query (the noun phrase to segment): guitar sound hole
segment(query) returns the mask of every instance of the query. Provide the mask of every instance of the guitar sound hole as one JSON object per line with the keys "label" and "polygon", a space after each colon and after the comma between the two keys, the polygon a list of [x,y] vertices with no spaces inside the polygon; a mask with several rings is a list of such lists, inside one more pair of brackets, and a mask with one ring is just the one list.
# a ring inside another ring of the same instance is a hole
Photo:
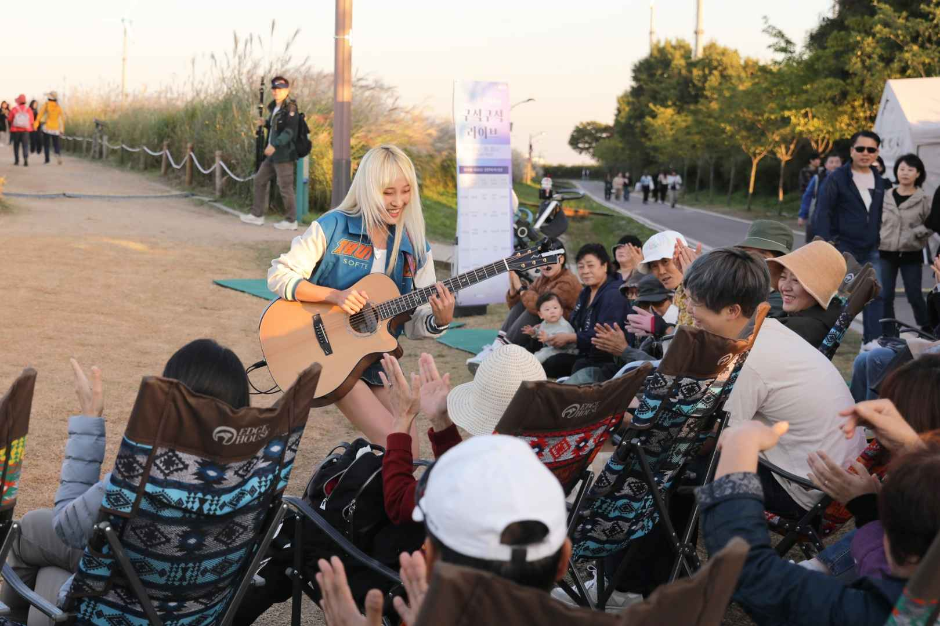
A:
{"label": "guitar sound hole", "polygon": [[372,334],[377,330],[378,322],[378,314],[371,304],[367,302],[363,309],[349,318],[350,324],[354,332],[361,334]]}

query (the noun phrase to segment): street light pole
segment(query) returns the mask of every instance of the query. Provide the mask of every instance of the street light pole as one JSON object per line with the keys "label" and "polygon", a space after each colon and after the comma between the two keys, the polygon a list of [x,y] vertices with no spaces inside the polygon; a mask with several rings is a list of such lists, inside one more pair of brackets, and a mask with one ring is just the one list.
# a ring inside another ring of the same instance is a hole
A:
{"label": "street light pole", "polygon": [[543,132],[533,135],[530,132],[528,146],[528,154],[525,179],[525,183],[529,184],[531,180],[533,172],[533,141],[545,133]]}
{"label": "street light pole", "polygon": [[334,46],[334,103],[333,136],[333,166],[331,208],[338,206],[344,199],[350,186],[351,164],[351,93],[352,89],[351,70],[351,56],[352,0],[335,0],[336,12]]}
{"label": "street light pole", "polygon": [[121,98],[122,106],[126,101],[126,71],[127,67],[128,23],[129,22],[126,18],[122,18],[121,21],[123,29],[123,41],[122,64],[122,77]]}
{"label": "street light pole", "polygon": [[[510,110],[511,111],[516,107],[520,105],[535,101],[535,99],[533,98],[528,98],[524,100],[511,105]],[[510,132],[512,132],[513,126],[513,122],[511,119],[510,124]]]}
{"label": "street light pole", "polygon": [[696,20],[695,41],[695,46],[693,59],[701,58],[703,51],[704,40],[703,17],[703,0],[697,0],[696,5]]}
{"label": "street light pole", "polygon": [[654,21],[654,0],[650,0],[650,24],[649,37],[650,55],[654,47],[655,40]]}

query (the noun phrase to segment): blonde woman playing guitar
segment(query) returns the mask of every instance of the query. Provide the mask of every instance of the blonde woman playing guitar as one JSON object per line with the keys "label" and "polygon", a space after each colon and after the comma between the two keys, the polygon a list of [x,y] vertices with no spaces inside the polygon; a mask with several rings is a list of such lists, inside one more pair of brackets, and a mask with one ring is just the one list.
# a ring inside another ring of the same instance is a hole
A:
{"label": "blonde woman playing guitar", "polygon": [[[360,312],[369,300],[367,292],[350,289],[356,282],[373,273],[386,274],[403,294],[425,287],[436,286],[437,293],[428,297],[428,303],[417,307],[403,326],[404,333],[411,339],[441,336],[453,319],[455,296],[436,279],[433,260],[427,240],[414,166],[405,153],[395,146],[383,145],[369,151],[361,161],[347,196],[340,205],[313,223],[303,235],[294,239],[288,252],[273,261],[268,273],[268,287],[284,300],[335,305],[351,316]],[[380,363],[376,362],[366,369],[345,395],[335,403],[344,416],[371,441],[383,445],[393,426],[389,394],[382,384]],[[419,439],[413,424],[412,437],[415,458],[419,457]]]}

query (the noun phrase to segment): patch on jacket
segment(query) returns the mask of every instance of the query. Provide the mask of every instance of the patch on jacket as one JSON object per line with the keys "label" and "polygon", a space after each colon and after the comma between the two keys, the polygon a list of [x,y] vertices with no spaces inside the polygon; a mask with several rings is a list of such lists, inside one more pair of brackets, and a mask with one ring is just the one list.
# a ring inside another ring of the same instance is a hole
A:
{"label": "patch on jacket", "polygon": [[360,260],[367,261],[371,259],[373,255],[373,249],[371,245],[362,243],[358,241],[346,239],[341,239],[332,252],[336,255],[356,258]]}
{"label": "patch on jacket", "polygon": [[414,278],[416,271],[416,262],[414,257],[410,254],[406,252],[403,252],[404,259],[405,261],[403,271],[403,278]]}

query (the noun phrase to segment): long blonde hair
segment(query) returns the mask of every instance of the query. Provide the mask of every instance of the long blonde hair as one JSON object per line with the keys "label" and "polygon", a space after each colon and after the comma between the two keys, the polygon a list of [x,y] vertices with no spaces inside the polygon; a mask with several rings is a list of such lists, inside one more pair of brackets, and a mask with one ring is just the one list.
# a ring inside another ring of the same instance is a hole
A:
{"label": "long blonde hair", "polygon": [[423,265],[426,259],[426,244],[425,226],[414,165],[408,156],[399,148],[393,145],[382,145],[368,151],[361,160],[346,197],[334,210],[342,212],[349,216],[360,216],[367,234],[372,237],[374,233],[383,233],[387,237],[389,230],[383,217],[385,213],[383,191],[400,176],[404,176],[411,188],[411,200],[403,208],[389,256],[391,260],[387,272],[390,276],[395,268],[403,231],[407,233],[419,265]]}

